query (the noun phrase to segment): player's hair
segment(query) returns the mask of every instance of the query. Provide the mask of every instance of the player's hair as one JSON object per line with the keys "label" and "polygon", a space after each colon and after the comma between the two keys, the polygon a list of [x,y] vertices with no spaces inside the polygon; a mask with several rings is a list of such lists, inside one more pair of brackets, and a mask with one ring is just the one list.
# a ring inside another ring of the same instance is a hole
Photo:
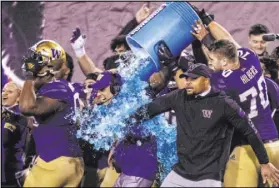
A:
{"label": "player's hair", "polygon": [[268,28],[266,28],[268,27],[262,24],[254,24],[256,25],[252,25],[249,30],[249,36],[252,35],[256,35],[265,34],[270,32]]}
{"label": "player's hair", "polygon": [[71,82],[73,74],[74,66],[73,59],[66,51],[66,63],[67,67],[71,70],[70,71],[66,80],[70,82]]}
{"label": "player's hair", "polygon": [[111,41],[111,42],[110,46],[112,51],[115,52],[115,48],[119,45],[122,45],[123,44],[127,50],[130,50],[130,48],[127,43],[126,40],[126,35],[120,35],[116,37]]}
{"label": "player's hair", "polygon": [[95,80],[96,81],[98,76],[99,76],[100,73],[98,72],[93,72],[95,73],[90,73],[86,75],[86,80],[91,79],[91,80]]}
{"label": "player's hair", "polygon": [[231,61],[236,62],[237,58],[237,50],[235,46],[231,41],[227,40],[217,40],[219,41],[215,41],[210,47],[210,51],[214,53],[216,53],[220,55],[224,56],[230,60],[233,60]]}

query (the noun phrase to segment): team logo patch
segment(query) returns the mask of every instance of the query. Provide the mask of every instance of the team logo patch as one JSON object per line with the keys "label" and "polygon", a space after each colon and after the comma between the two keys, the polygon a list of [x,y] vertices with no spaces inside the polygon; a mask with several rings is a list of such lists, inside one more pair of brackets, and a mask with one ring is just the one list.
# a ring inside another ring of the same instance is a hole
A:
{"label": "team logo patch", "polygon": [[205,118],[211,118],[212,112],[214,111],[210,110],[202,110],[203,116]]}
{"label": "team logo patch", "polygon": [[16,130],[16,126],[13,125],[9,123],[5,123],[4,128],[8,129],[12,132],[14,132]]}

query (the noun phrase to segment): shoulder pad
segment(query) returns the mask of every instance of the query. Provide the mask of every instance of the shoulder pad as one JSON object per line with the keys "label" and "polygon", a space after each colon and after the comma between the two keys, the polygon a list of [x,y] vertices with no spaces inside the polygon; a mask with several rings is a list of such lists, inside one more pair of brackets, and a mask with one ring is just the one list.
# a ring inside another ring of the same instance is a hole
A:
{"label": "shoulder pad", "polygon": [[252,50],[248,48],[243,48],[245,47],[237,49],[237,51],[243,51],[244,53],[249,52],[249,53],[255,55],[253,56],[257,56],[257,54]]}
{"label": "shoulder pad", "polygon": [[70,83],[64,80],[55,80],[55,81],[45,84],[41,87],[38,93],[39,96],[43,96],[54,99],[62,100],[66,100],[71,96],[73,95],[74,90],[73,85],[71,89]]}
{"label": "shoulder pad", "polygon": [[74,86],[75,92],[79,93],[79,97],[82,98],[86,98],[86,95],[84,91],[84,85],[81,83],[80,83],[74,82],[76,83],[72,83],[73,88]]}

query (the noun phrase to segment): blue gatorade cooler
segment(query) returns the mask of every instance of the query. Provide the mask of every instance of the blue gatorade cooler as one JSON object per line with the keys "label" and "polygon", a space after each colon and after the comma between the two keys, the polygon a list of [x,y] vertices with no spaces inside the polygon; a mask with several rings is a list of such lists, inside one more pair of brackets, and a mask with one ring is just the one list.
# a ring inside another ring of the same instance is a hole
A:
{"label": "blue gatorade cooler", "polygon": [[163,4],[131,32],[127,35],[126,39],[129,46],[135,55],[142,57],[150,57],[150,62],[143,70],[140,75],[142,80],[147,80],[153,72],[158,72],[160,68],[160,64],[157,53],[158,49],[158,43],[163,40],[174,56],[179,55],[187,46],[191,44],[194,38],[190,32],[192,29],[191,25],[193,25],[195,21],[199,19],[197,14],[190,5],[186,2],[172,2]]}

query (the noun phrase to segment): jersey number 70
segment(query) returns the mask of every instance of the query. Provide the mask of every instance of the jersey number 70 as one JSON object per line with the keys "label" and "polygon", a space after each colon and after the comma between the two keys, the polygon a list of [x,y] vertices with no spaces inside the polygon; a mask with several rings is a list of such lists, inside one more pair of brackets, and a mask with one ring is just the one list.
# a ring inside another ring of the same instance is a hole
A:
{"label": "jersey number 70", "polygon": [[[255,99],[259,98],[260,100],[260,102],[263,107],[264,110],[269,104],[267,92],[267,87],[263,76],[261,76],[257,82],[257,87],[254,86],[249,89],[238,96],[240,97],[240,102],[242,102],[246,101],[248,96],[251,95],[252,97],[250,104],[250,112],[248,115],[249,118],[253,118],[257,116],[258,116],[257,103],[256,104],[257,100]],[[263,88],[263,84],[265,88],[265,92],[264,94]]]}

